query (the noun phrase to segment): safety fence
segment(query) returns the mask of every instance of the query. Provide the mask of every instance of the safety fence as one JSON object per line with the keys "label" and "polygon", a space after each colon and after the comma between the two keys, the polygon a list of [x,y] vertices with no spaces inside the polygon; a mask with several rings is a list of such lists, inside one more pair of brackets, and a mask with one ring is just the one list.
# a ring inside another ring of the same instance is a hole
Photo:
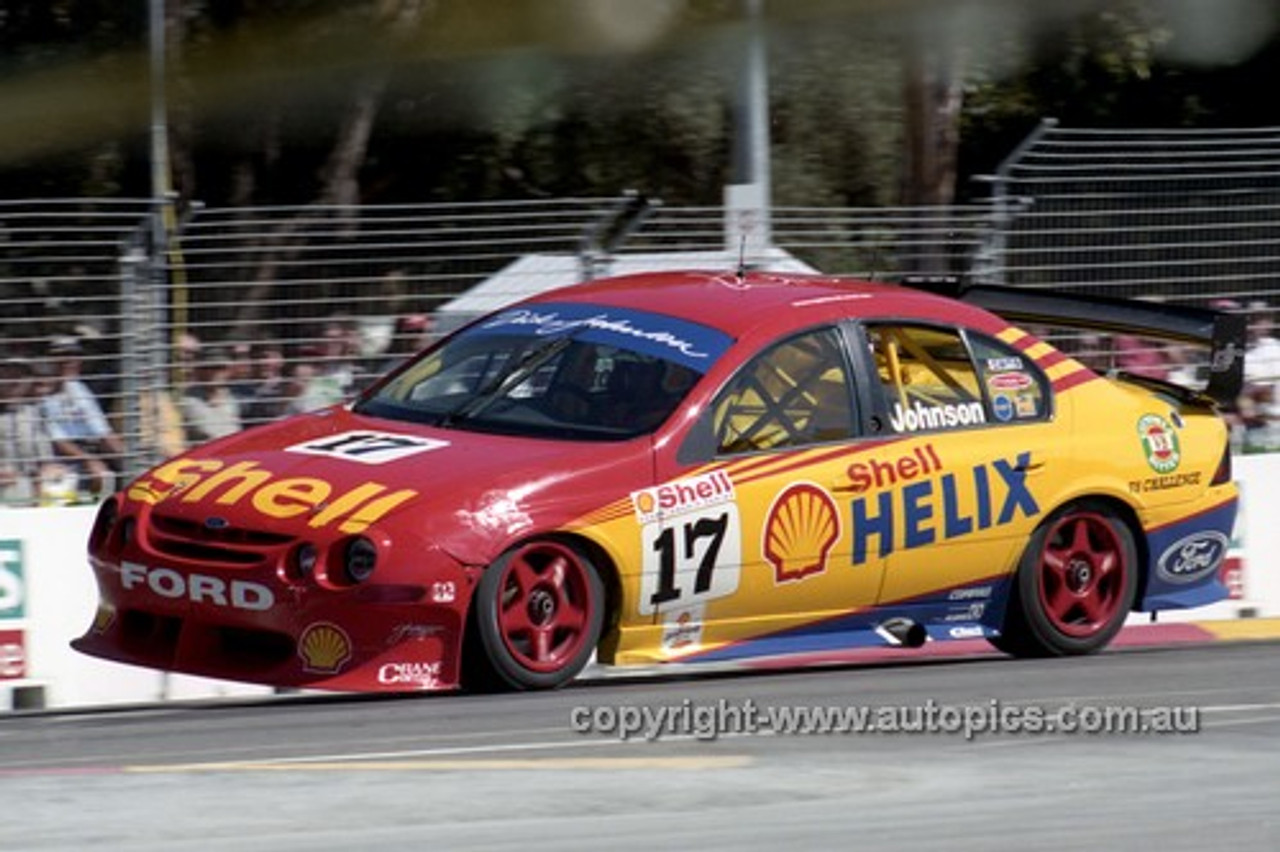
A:
{"label": "safety fence", "polygon": [[[1085,131],[1045,123],[992,175],[990,200],[942,208],[825,208],[677,207],[638,195],[501,202],[340,207],[177,208],[144,200],[77,199],[0,202],[0,501],[12,503],[88,501],[119,479],[193,443],[225,431],[345,399],[406,354],[479,313],[533,292],[609,274],[660,268],[760,268],[831,273],[893,281],[909,273],[944,273],[1019,286],[1231,306],[1251,312],[1258,335],[1277,304],[1275,278],[1280,269],[1280,128],[1242,131]],[[1264,392],[1247,401],[1246,448],[1280,446],[1273,374],[1254,375]],[[95,424],[61,388],[78,375],[108,420]],[[37,421],[58,415],[72,422],[59,446],[36,435]],[[1062,340],[1083,356],[1116,356],[1113,340]],[[108,470],[67,454],[68,442],[107,462]],[[4,475],[6,457],[20,459],[18,477]]]}
{"label": "safety fence", "polygon": [[1049,119],[1041,124],[990,178],[996,223],[988,277],[1005,283],[1126,297],[1153,297],[1186,302],[1225,298],[1240,303],[1275,298],[1280,282],[1280,128],[1143,130],[1063,128]]}

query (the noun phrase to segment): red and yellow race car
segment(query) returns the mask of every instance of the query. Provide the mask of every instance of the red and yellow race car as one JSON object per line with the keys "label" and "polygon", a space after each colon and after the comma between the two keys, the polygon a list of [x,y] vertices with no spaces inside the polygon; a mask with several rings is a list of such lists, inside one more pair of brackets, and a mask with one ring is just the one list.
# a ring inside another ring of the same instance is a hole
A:
{"label": "red and yellow race car", "polygon": [[[1105,647],[1131,611],[1194,607],[1226,596],[1219,576],[1237,511],[1227,427],[1214,405],[1239,391],[1243,318],[1197,309],[941,283],[917,287],[755,272],[679,272],[635,275],[554,291],[481,318],[385,377],[354,402],[242,432],[196,448],[149,471],[103,504],[88,544],[101,599],[94,623],[73,645],[87,654],[159,669],[287,687],[395,691],[476,687],[553,688],[574,678],[594,654],[605,665],[700,661],[981,637],[1013,655],[1079,655]],[[1205,388],[1188,389],[1140,377],[1099,374],[1017,324],[1048,320],[1204,345],[1209,351]]]}

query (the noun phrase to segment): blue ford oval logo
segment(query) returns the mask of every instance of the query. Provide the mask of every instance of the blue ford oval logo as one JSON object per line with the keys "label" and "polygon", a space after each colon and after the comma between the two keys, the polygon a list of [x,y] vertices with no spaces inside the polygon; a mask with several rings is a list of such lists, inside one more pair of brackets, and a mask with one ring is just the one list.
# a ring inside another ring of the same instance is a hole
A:
{"label": "blue ford oval logo", "polygon": [[1221,565],[1229,548],[1229,538],[1219,531],[1201,531],[1187,536],[1177,541],[1162,553],[1157,563],[1157,574],[1162,579],[1173,584],[1189,584],[1214,573]]}
{"label": "blue ford oval logo", "polygon": [[214,516],[206,519],[204,524],[207,529],[214,530],[221,530],[228,527],[229,523],[225,518]]}

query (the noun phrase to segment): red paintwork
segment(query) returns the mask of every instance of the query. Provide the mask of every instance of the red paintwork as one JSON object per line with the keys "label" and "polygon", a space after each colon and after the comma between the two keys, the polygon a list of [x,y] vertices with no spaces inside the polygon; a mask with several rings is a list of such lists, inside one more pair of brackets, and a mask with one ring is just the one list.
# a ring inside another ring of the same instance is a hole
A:
{"label": "red paintwork", "polygon": [[[340,407],[236,434],[193,450],[168,467],[168,482],[151,471],[119,497],[120,514],[136,520],[137,535],[124,543],[118,527],[106,542],[93,541],[90,554],[103,605],[96,623],[74,646],[86,653],[140,665],[279,686],[361,690],[401,690],[455,687],[459,681],[461,646],[472,590],[481,569],[507,548],[683,471],[675,451],[692,418],[743,360],[790,330],[848,316],[899,316],[959,323],[993,333],[1008,325],[982,310],[943,298],[892,286],[805,276],[750,273],[743,279],[715,271],[640,274],[555,292],[531,301],[580,302],[653,311],[719,328],[737,342],[692,391],[684,407],[653,435],[619,443],[569,443],[440,430],[359,416]],[[375,580],[353,587],[333,567],[350,535],[339,529],[356,507],[316,526],[344,496],[376,486],[380,495],[415,492],[362,530],[380,549]],[[282,450],[286,447],[360,429],[448,441],[448,451],[426,451],[395,463],[371,466]],[[256,548],[253,564],[224,561],[214,524],[276,536]],[[157,522],[208,538],[207,550],[178,553],[165,547]],[[298,541],[311,541],[322,557],[314,578],[301,578],[290,564]],[[210,489],[209,478],[240,463],[240,473],[265,479],[252,486],[236,479]],[[175,489],[173,464],[195,465],[196,483]],[[303,480],[320,480],[333,491],[321,502]],[[279,516],[254,508],[257,500]]]}
{"label": "red paintwork", "polygon": [[579,301],[644,310],[657,310],[674,317],[710,325],[739,338],[760,330],[762,326],[774,337],[787,326],[800,327],[832,317],[875,317],[898,316],[952,322],[995,332],[1008,324],[976,307],[924,292],[891,285],[825,276],[752,272],[741,280],[731,273],[707,272],[636,273],[538,296],[533,301]]}

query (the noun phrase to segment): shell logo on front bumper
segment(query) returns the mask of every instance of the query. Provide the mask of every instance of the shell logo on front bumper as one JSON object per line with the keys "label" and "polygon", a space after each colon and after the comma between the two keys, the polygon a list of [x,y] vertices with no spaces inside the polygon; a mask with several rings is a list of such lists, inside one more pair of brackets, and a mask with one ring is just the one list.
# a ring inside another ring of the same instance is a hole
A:
{"label": "shell logo on front bumper", "polygon": [[825,490],[811,483],[796,483],[779,494],[771,507],[764,526],[763,552],[775,569],[775,578],[778,583],[796,581],[825,570],[828,553],[841,535],[837,508],[833,499]]}
{"label": "shell logo on front bumper", "polygon": [[301,636],[298,643],[298,653],[303,662],[303,669],[308,672],[329,675],[337,674],[352,657],[352,647],[349,637],[340,627],[327,622],[319,622],[308,626]]}

